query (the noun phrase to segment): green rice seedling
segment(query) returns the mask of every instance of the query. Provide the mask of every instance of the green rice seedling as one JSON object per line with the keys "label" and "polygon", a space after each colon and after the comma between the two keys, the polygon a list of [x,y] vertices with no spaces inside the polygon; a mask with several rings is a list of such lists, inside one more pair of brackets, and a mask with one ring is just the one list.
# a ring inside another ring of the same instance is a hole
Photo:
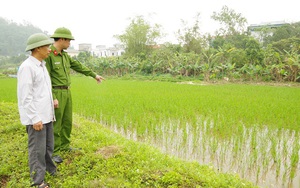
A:
{"label": "green rice seedling", "polygon": [[17,91],[16,93],[17,82],[16,78],[0,78],[0,101],[13,102],[17,102]]}
{"label": "green rice seedling", "polygon": [[[153,144],[167,153],[190,160],[197,159],[199,163],[216,164],[219,169],[231,170],[255,181],[255,176],[268,178],[273,165],[271,161],[280,161],[275,174],[281,177],[285,174],[288,179],[290,174],[287,170],[292,164],[292,157],[296,159],[296,152],[292,152],[291,147],[297,147],[289,139],[293,135],[292,131],[299,132],[299,110],[300,102],[297,98],[300,94],[299,87],[275,86],[268,85],[240,84],[180,84],[173,82],[164,82],[141,80],[126,80],[108,79],[100,85],[95,84],[93,79],[75,76],[72,80],[71,90],[73,95],[74,113],[79,114],[95,122],[100,122],[111,129],[124,135],[128,138]],[[16,80],[2,79],[1,86],[9,87],[9,89],[1,89],[0,100],[6,100],[15,101],[15,99],[7,97],[11,92],[15,93]],[[283,131],[279,147],[274,135],[278,130]],[[229,164],[230,169],[223,166]],[[296,166],[296,160],[293,165]]]}
{"label": "green rice seedling", "polygon": [[296,175],[297,172],[296,171],[298,167],[299,155],[298,157],[298,152],[297,150],[297,154],[291,156],[292,160],[290,170],[289,181],[292,181]]}
{"label": "green rice seedling", "polygon": [[299,140],[299,136],[298,133],[295,137],[295,139],[292,146],[291,159],[290,168],[289,166],[290,170],[290,177],[289,175],[290,180],[294,180],[293,179],[295,176],[297,172],[296,173],[299,163],[299,153],[300,149]]}

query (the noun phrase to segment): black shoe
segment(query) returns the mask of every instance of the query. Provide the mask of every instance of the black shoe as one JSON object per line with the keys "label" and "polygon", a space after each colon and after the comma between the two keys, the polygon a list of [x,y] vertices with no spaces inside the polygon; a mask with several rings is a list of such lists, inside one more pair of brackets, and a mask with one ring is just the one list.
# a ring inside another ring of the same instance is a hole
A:
{"label": "black shoe", "polygon": [[52,158],[54,162],[58,163],[62,163],[63,161],[63,159],[61,157],[57,155],[58,156],[53,156]]}
{"label": "black shoe", "polygon": [[50,185],[47,183],[43,181],[41,184],[33,184],[29,187],[33,187],[44,188],[50,188]]}
{"label": "black shoe", "polygon": [[56,171],[55,171],[49,174],[52,175],[50,176],[56,177],[60,174],[59,173],[57,169]]}

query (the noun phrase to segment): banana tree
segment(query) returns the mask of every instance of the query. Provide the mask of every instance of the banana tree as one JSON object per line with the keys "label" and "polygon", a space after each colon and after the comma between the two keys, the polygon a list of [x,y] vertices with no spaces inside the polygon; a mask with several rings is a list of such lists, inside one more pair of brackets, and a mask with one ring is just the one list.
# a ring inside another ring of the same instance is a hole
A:
{"label": "banana tree", "polygon": [[201,69],[202,69],[204,75],[204,79],[205,81],[209,81],[210,79],[211,73],[213,69],[214,63],[215,65],[215,60],[216,54],[212,53],[210,52],[212,51],[207,50],[205,51],[203,51],[202,54],[204,58],[204,64],[201,65]]}
{"label": "banana tree", "polygon": [[286,60],[287,66],[286,66],[289,72],[290,73],[288,77],[288,81],[292,81],[295,82],[299,79],[300,75],[300,54],[299,54],[294,50],[293,50],[290,52],[284,50],[286,54]]}

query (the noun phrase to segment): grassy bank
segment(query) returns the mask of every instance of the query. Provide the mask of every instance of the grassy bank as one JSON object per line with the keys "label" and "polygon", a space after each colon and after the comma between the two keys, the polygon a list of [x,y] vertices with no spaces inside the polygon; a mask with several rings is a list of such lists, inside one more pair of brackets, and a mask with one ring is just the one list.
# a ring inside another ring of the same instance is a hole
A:
{"label": "grassy bank", "polygon": [[[236,175],[217,173],[211,166],[202,166],[195,162],[186,162],[161,153],[157,150],[147,145],[141,143],[130,141],[119,135],[112,132],[96,122],[89,121],[77,115],[76,114],[72,140],[73,147],[81,147],[83,150],[71,153],[65,153],[63,157],[66,158],[65,162],[58,166],[60,172],[58,176],[54,177],[47,176],[47,181],[54,187],[74,187],[79,188],[92,187],[219,187],[255,187],[250,183],[241,179]],[[27,135],[24,128],[19,122],[19,118],[16,103],[0,102],[0,132],[1,136],[0,141],[0,187],[27,187],[30,185],[27,158]]]}

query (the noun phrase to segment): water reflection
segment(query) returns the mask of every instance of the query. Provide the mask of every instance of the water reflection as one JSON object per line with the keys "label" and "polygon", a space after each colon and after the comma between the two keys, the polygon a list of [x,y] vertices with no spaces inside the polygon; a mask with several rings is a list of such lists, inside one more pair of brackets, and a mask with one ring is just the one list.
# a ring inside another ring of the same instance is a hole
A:
{"label": "water reflection", "polygon": [[259,128],[257,127],[247,128],[243,126],[238,136],[233,136],[229,139],[219,138],[209,133],[213,128],[213,124],[199,119],[196,127],[189,124],[182,125],[179,121],[170,121],[161,126],[159,131],[152,126],[151,131],[146,131],[143,137],[137,135],[135,129],[130,130],[115,126],[110,128],[119,133],[132,140],[147,142],[156,147],[160,148],[163,152],[186,160],[197,161],[201,164],[211,165],[221,172],[238,173],[241,177],[249,180],[261,187],[283,187],[296,188],[300,187],[299,150],[300,146],[299,139],[299,135],[294,131],[281,129],[273,130]]}

